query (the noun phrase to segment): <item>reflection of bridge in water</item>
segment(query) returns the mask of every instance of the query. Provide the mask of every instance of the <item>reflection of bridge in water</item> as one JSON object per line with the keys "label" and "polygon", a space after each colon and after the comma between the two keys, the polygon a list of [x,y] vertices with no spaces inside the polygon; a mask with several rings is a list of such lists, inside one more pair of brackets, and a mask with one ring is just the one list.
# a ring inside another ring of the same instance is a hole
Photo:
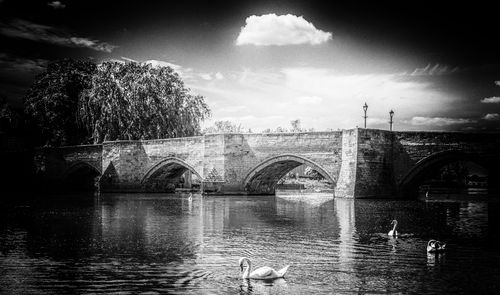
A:
{"label": "reflection of bridge in water", "polygon": [[35,158],[35,164],[44,183],[58,185],[64,182],[68,187],[91,186],[97,177],[102,192],[132,192],[169,191],[176,187],[186,171],[202,182],[205,189],[222,194],[274,194],[277,183],[286,173],[303,164],[309,165],[325,177],[331,184],[337,197],[384,197],[414,193],[424,177],[434,170],[454,161],[470,161],[482,167],[488,172],[490,192],[498,192],[500,153],[500,133],[430,132],[393,132],[369,129],[352,129],[343,131],[269,134],[215,134],[196,137],[141,141],[124,141],[108,142],[98,145],[78,146],[39,150]]}

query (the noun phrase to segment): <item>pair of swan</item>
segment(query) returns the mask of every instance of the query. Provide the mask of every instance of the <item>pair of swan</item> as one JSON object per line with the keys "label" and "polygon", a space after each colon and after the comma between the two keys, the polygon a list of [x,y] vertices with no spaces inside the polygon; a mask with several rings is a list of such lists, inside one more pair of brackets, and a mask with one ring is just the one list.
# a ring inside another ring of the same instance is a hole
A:
{"label": "pair of swan", "polygon": [[[245,257],[241,257],[239,261],[240,271],[243,279],[262,279],[260,280],[283,278],[287,271],[290,265],[288,265],[281,269],[282,270],[277,271],[272,268],[267,266],[261,267],[253,271],[251,269],[251,260]],[[440,252],[445,250],[446,244],[436,240],[430,240],[427,245],[427,252]],[[389,231],[388,235],[393,237],[397,237],[398,233],[396,229],[398,224],[397,220],[393,220],[390,224],[394,227]],[[190,194],[190,198],[193,196]]]}
{"label": "pair of swan", "polygon": [[290,265],[288,265],[281,269],[282,270],[277,271],[270,267],[265,266],[258,268],[253,271],[251,269],[251,260],[245,257],[241,257],[239,261],[240,271],[243,279],[252,279],[267,280],[272,279],[283,278],[287,271]]}
{"label": "pair of swan", "polygon": [[437,240],[433,240],[433,239],[429,241],[427,245],[427,252],[433,253],[434,252],[441,252],[445,250],[446,244],[441,242]]}
{"label": "pair of swan", "polygon": [[[434,240],[433,239],[429,241],[427,245],[427,252],[441,252],[445,250],[446,244],[436,240]],[[388,235],[392,237],[397,237],[398,235],[398,233],[396,229],[398,223],[397,220],[393,220],[391,223],[393,226],[392,230],[389,231]]]}

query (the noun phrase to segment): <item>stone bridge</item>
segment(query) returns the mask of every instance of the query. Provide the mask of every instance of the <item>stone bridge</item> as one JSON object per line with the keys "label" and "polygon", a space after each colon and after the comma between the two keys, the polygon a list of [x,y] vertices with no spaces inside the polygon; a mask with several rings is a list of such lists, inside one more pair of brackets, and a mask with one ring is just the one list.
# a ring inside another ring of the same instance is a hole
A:
{"label": "stone bridge", "polygon": [[457,160],[466,160],[476,163],[489,172],[490,191],[498,191],[500,155],[500,133],[434,132],[393,132],[381,130],[356,128],[342,131],[265,134],[216,134],[194,137],[139,141],[122,141],[106,142],[100,145],[75,146],[58,148],[40,149],[35,155],[35,167],[46,186],[71,186],[88,185],[98,180],[102,192],[132,192],[169,191],[180,181],[180,177],[188,171],[203,184],[204,188],[222,194],[274,194],[277,183],[289,171],[303,164],[311,166],[326,178],[331,184],[336,196],[362,198],[404,196],[414,194],[419,183],[428,172]]}

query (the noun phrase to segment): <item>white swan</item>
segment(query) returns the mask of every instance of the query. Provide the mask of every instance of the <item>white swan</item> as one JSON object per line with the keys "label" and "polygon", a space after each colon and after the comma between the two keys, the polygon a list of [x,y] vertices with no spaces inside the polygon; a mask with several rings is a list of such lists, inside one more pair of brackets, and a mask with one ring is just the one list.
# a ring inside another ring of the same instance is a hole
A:
{"label": "white swan", "polygon": [[388,235],[391,236],[397,236],[398,234],[397,229],[396,231],[397,224],[397,220],[393,220],[391,223],[391,226],[393,223],[393,229],[389,231]]}
{"label": "white swan", "polygon": [[441,252],[445,250],[446,244],[441,242],[437,240],[430,240],[427,245],[427,252]]}
{"label": "white swan", "polygon": [[188,201],[192,201],[192,197],[193,195],[194,194],[190,193],[188,199]]}
{"label": "white swan", "polygon": [[[251,272],[251,262],[247,257],[242,257],[239,261],[240,271],[243,279],[259,279],[263,280],[270,279],[283,278],[289,267],[288,265],[281,269],[282,270],[277,271],[272,268],[266,266],[258,268]],[[244,265],[246,261],[246,268],[244,271],[245,265]]]}

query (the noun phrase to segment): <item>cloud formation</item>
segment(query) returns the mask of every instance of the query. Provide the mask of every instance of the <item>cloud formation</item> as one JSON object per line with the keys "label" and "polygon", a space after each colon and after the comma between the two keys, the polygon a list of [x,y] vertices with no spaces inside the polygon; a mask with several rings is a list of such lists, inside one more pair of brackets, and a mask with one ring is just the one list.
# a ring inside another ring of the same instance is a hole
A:
{"label": "cloud formation", "polygon": [[67,6],[66,5],[59,1],[51,1],[53,2],[48,2],[47,5],[55,9],[63,9]]}
{"label": "cloud formation", "polygon": [[490,98],[485,98],[481,99],[481,103],[500,103],[500,97],[488,97]]}
{"label": "cloud formation", "polygon": [[498,120],[500,119],[500,115],[497,113],[493,113],[489,114],[486,114],[483,118],[483,119],[492,121],[494,120]]}
{"label": "cloud formation", "polygon": [[[213,120],[226,120],[227,114],[221,111],[223,107],[234,105],[236,101],[244,101],[247,108],[243,111],[245,115],[252,115],[261,119],[253,121],[237,121],[244,126],[256,131],[280,126],[288,127],[291,120],[300,118],[304,128],[314,127],[318,130],[326,130],[330,128],[352,128],[363,124],[363,111],[362,107],[365,102],[369,105],[368,114],[368,128],[389,129],[389,110],[395,110],[394,125],[395,130],[444,130],[458,128],[454,124],[473,122],[468,119],[461,120],[445,118],[453,103],[461,102],[462,98],[445,93],[434,87],[431,81],[414,80],[402,73],[386,74],[346,74],[330,68],[300,67],[256,69],[252,68],[244,68],[240,71],[227,73],[224,82],[216,84],[198,83],[191,84],[193,88],[214,104],[213,113]],[[415,125],[424,123],[424,119],[411,120],[414,116],[423,116],[430,117],[443,117],[444,119],[427,120],[428,125]],[[440,125],[430,125],[433,121]],[[281,117],[272,117],[278,113]]]}
{"label": "cloud formation", "polygon": [[1,72],[5,71],[11,73],[12,75],[12,71],[16,71],[25,73],[27,72],[38,73],[44,70],[48,63],[48,61],[44,59],[31,59],[11,56],[4,53],[0,53],[0,62]]}
{"label": "cloud formation", "polygon": [[0,23],[0,34],[10,37],[24,39],[69,47],[76,47],[87,48],[98,51],[111,53],[117,46],[104,42],[84,37],[74,36],[63,30],[53,27],[45,25],[42,25],[19,19],[16,19],[9,23]]}
{"label": "cloud formation", "polygon": [[[187,83],[192,82],[197,80],[210,81],[215,81],[222,80],[226,77],[220,72],[206,72],[196,71],[191,68],[182,66],[180,65],[165,61],[157,60],[147,60],[143,62],[146,64],[150,64],[154,67],[159,66],[167,66],[171,68],[181,76]],[[120,57],[126,61],[136,61],[129,58]]]}
{"label": "cloud formation", "polygon": [[[150,64],[154,67],[169,67],[178,72],[182,72],[183,67],[179,65],[172,63],[164,61],[158,60],[147,60],[143,62],[146,64]],[[136,61],[131,59],[122,57],[122,59],[126,60],[127,61]]]}
{"label": "cloud formation", "polygon": [[412,125],[419,126],[446,126],[450,125],[461,124],[473,123],[476,121],[475,120],[464,118],[457,118],[435,117],[424,117],[416,116],[411,119],[409,123]]}
{"label": "cloud formation", "polygon": [[409,75],[414,76],[435,76],[448,74],[453,73],[459,70],[459,68],[457,67],[452,68],[448,66],[444,65],[442,65],[438,63],[433,66],[432,67],[430,63],[425,67],[421,68],[417,68]]}
{"label": "cloud formation", "polygon": [[269,14],[258,16],[254,15],[247,17],[245,26],[241,28],[240,33],[236,41],[236,45],[247,45],[266,46],[275,45],[279,46],[288,45],[308,44],[315,45],[321,44],[326,42],[332,38],[332,34],[318,29],[310,22],[306,21],[302,16],[297,16],[290,14],[284,15]]}

